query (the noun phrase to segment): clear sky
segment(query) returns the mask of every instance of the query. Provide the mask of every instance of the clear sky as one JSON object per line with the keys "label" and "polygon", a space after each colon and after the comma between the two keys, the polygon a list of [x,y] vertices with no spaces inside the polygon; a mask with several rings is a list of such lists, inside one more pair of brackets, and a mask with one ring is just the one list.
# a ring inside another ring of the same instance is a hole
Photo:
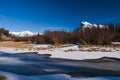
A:
{"label": "clear sky", "polygon": [[18,31],[29,30],[35,32],[43,32],[46,30],[67,30],[69,31],[76,28],[80,26],[81,21],[87,21],[91,23],[101,23],[116,22],[120,22],[120,0],[0,0],[0,27],[3,27],[11,31]]}

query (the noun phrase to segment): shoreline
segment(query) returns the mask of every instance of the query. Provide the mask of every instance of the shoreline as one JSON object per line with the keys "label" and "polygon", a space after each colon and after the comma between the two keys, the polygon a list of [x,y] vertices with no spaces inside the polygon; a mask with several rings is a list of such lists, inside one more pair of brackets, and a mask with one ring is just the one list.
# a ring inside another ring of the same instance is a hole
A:
{"label": "shoreline", "polygon": [[79,47],[78,45],[69,45],[71,44],[57,45],[58,46],[47,44],[30,44],[23,42],[14,42],[10,41],[12,42],[6,41],[8,42],[0,42],[0,51],[2,52],[14,54],[23,53],[30,52],[28,53],[34,52],[38,54],[43,54],[51,57],[52,58],[70,59],[75,60],[93,59],[95,59],[103,57],[111,57],[120,58],[120,46],[109,46],[105,45],[107,46],[93,45],[87,45]]}
{"label": "shoreline", "polygon": [[45,54],[52,55],[49,57],[54,58],[68,59],[77,60],[92,59],[96,59],[104,57],[109,57],[120,58],[120,53],[119,55],[120,51],[106,52],[98,52],[92,51],[94,52],[82,51],[75,51],[65,52],[64,49],[66,48],[60,48],[52,50],[53,51],[47,50],[42,50],[38,51],[34,50],[22,49],[16,50],[13,48],[0,48],[1,53],[2,52],[14,54],[25,53],[32,53],[33,52],[38,54],[42,54],[47,55]]}

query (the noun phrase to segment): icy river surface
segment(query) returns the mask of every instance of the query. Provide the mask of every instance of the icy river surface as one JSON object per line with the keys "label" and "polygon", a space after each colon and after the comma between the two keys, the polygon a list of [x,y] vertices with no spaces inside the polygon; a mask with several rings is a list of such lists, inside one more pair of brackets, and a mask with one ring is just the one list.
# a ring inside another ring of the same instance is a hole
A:
{"label": "icy river surface", "polygon": [[[37,52],[25,53],[19,53],[15,54],[0,52],[0,72],[1,70],[0,74],[2,74],[1,72],[7,72],[12,74],[24,76],[24,80],[25,79],[30,80],[60,80],[60,76],[61,77],[64,75],[70,76],[63,79],[61,80],[94,80],[92,79],[101,80],[120,80],[120,59],[116,58],[105,57],[97,59],[79,60],[60,59],[56,58],[52,58],[48,57],[51,55],[42,55],[35,53]],[[57,74],[57,77],[50,78],[50,75],[54,75]],[[25,77],[29,77],[32,76],[32,78],[25,78]],[[18,80],[23,80],[23,78],[19,79],[15,79]],[[43,76],[45,76],[48,75],[46,79],[46,77],[43,78]]]}

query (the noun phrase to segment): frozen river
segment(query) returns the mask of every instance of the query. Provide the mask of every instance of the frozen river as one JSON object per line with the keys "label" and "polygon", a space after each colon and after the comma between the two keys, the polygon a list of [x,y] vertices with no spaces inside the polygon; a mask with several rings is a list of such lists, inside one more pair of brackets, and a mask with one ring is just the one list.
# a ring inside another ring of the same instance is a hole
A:
{"label": "frozen river", "polygon": [[46,75],[61,74],[65,74],[70,76],[74,78],[75,77],[79,78],[84,77],[105,77],[103,76],[112,77],[118,77],[116,78],[120,79],[120,59],[115,58],[111,58],[105,57],[97,59],[81,60],[71,60],[65,59],[49,58],[50,55],[41,55],[34,52],[30,53],[25,53],[13,54],[0,52],[0,71],[8,72],[13,73],[19,75],[29,76]]}

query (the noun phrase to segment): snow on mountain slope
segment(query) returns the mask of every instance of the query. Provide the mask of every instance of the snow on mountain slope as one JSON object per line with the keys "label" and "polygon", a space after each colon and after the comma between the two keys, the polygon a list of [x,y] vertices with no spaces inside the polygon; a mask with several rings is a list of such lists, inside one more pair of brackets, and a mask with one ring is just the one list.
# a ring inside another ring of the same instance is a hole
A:
{"label": "snow on mountain slope", "polygon": [[[36,35],[39,33],[37,32],[26,31],[28,30],[20,32],[12,32],[11,30],[10,34],[11,34],[18,37],[26,37]],[[82,22],[81,21],[82,27],[83,28],[92,28],[94,25],[94,27],[98,27],[102,28],[106,26],[104,25],[100,25],[102,24],[96,25],[98,24],[92,24],[86,21]]]}
{"label": "snow on mountain slope", "polygon": [[24,31],[20,32],[10,32],[10,34],[11,34],[18,37],[26,37],[36,35],[39,33],[35,32],[27,31]]}
{"label": "snow on mountain slope", "polygon": [[92,24],[86,21],[84,22],[82,22],[82,27],[85,28],[93,26],[92,25]]}
{"label": "snow on mountain slope", "polygon": [[82,22],[82,28],[92,28],[94,25],[94,27],[98,27],[99,26],[101,28],[105,27],[105,25],[100,25],[102,24],[96,25],[98,24],[92,24],[86,21],[84,22]]}

